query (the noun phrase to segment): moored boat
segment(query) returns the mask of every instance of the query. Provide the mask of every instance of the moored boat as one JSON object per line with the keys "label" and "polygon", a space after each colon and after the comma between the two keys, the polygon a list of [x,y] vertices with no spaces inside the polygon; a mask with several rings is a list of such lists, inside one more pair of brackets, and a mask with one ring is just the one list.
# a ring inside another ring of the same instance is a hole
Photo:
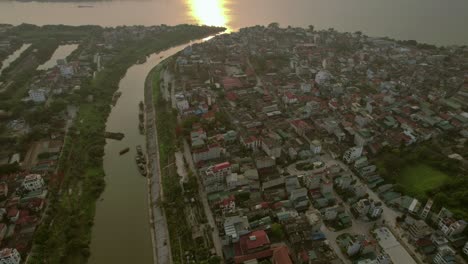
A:
{"label": "moored boat", "polygon": [[118,153],[121,155],[122,155],[128,152],[129,151],[129,147],[123,149]]}

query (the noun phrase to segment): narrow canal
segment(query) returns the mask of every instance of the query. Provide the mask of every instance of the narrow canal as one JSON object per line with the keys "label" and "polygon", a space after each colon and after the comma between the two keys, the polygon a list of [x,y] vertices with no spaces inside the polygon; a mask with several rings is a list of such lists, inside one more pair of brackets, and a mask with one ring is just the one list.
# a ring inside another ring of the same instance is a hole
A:
{"label": "narrow canal", "polygon": [[[129,68],[124,78],[120,81],[119,90],[122,94],[116,105],[112,110],[107,122],[107,131],[120,132],[126,134],[122,141],[108,140],[105,147],[104,166],[106,177],[106,188],[96,206],[95,224],[92,231],[91,254],[89,263],[94,264],[112,263],[117,264],[126,264],[130,263],[147,264],[153,263],[153,255],[149,219],[148,188],[146,179],[139,174],[135,161],[136,145],[146,146],[144,135],[140,135],[138,127],[138,103],[143,100],[145,79],[151,69],[163,60],[183,49],[186,45],[180,45],[148,57],[146,62],[142,64],[136,64]],[[119,155],[119,151],[127,147],[131,148],[129,152],[123,155]]]}
{"label": "narrow canal", "polygon": [[23,44],[20,48],[15,51],[4,60],[0,69],[0,76],[4,69],[5,69],[21,55],[31,44],[29,43],[27,44]]}

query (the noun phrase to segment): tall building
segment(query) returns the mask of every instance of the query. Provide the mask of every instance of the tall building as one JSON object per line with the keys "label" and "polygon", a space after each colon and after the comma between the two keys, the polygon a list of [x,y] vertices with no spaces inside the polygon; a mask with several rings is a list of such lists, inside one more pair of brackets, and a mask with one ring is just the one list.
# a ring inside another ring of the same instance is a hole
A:
{"label": "tall building", "polygon": [[42,175],[36,174],[30,174],[26,176],[23,181],[23,187],[28,191],[33,191],[40,190],[42,189],[44,185],[44,181],[41,176]]}
{"label": "tall building", "polygon": [[207,193],[223,191],[225,189],[226,177],[231,175],[231,164],[228,162],[224,162],[209,167],[201,173],[203,184]]}
{"label": "tall building", "polygon": [[421,213],[421,216],[420,214],[421,219],[425,220],[427,217],[433,204],[433,200],[431,199],[429,199],[426,204]]}

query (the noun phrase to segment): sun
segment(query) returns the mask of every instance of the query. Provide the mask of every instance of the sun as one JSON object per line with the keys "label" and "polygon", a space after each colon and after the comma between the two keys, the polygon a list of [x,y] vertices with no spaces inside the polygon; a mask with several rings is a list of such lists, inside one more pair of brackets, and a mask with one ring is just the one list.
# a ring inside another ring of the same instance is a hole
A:
{"label": "sun", "polygon": [[225,0],[187,0],[189,7],[189,11],[191,16],[200,24],[212,26],[220,26],[227,27],[229,20],[227,13],[227,9],[225,4]]}

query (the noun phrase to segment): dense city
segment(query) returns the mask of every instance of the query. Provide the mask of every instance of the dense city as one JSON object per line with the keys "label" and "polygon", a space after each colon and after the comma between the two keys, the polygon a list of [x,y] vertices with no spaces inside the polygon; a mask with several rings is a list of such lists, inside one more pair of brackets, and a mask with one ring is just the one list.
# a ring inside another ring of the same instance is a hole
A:
{"label": "dense city", "polygon": [[[281,28],[273,22],[267,27],[259,26],[242,29],[238,32],[220,35],[204,43],[187,47],[168,63],[160,81],[161,92],[178,114],[176,162],[183,189],[195,175],[201,186],[199,196],[187,191],[182,192],[191,209],[185,212],[194,239],[200,243],[215,242],[211,252],[223,257],[225,263],[360,263],[465,263],[468,251],[465,220],[467,216],[466,176],[468,147],[468,50],[466,46],[440,47],[408,41],[366,36],[360,32],[342,34],[332,29],[318,31],[313,28]],[[177,244],[172,246],[174,255],[180,255],[180,263],[196,263],[189,254],[182,255]],[[207,216],[196,222],[193,211],[204,211]]]}

